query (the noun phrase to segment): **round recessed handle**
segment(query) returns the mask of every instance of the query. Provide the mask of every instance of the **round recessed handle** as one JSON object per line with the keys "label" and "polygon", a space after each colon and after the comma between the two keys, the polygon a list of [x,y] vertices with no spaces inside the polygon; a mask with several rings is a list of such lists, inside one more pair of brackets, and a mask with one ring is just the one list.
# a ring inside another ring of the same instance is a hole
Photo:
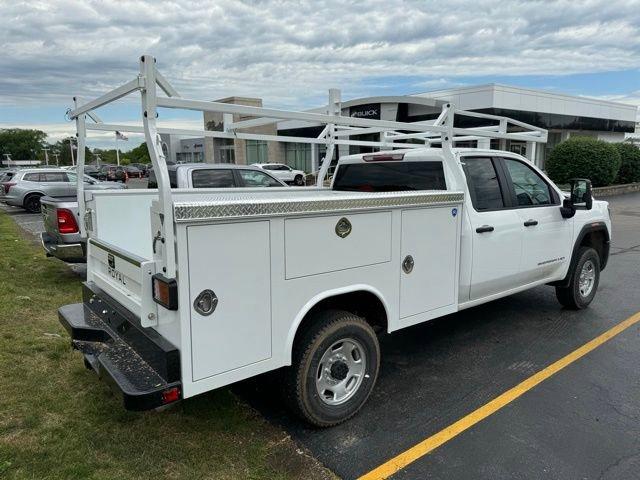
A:
{"label": "round recessed handle", "polygon": [[194,301],[193,305],[196,312],[203,316],[208,316],[212,314],[215,310],[218,303],[218,299],[215,293],[211,289],[206,289],[199,294]]}
{"label": "round recessed handle", "polygon": [[411,255],[407,255],[404,259],[402,263],[402,267],[403,271],[407,274],[411,273],[414,267],[414,260],[412,256]]}
{"label": "round recessed handle", "polygon": [[350,221],[346,217],[342,217],[337,221],[335,228],[335,232],[340,238],[344,238],[350,234],[352,230],[352,225]]}

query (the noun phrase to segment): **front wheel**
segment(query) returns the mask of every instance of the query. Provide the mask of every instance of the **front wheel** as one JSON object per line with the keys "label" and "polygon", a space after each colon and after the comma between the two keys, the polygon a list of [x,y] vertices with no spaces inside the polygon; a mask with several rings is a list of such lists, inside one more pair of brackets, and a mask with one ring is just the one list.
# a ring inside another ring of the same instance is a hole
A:
{"label": "front wheel", "polygon": [[590,304],[595,296],[599,284],[600,270],[600,261],[598,253],[592,248],[588,247],[581,247],[577,254],[577,261],[571,276],[568,287],[556,287],[556,295],[558,300],[563,306],[573,309],[584,309]]}
{"label": "front wheel", "polygon": [[294,180],[294,184],[297,186],[303,186],[304,184],[304,179],[302,175],[297,175]]}
{"label": "front wheel", "polygon": [[330,310],[316,314],[310,327],[302,333],[294,346],[292,366],[285,373],[285,397],[291,407],[301,418],[318,427],[327,427],[336,425],[354,416],[367,400],[375,384],[379,372],[380,350],[378,340],[371,326],[362,318],[346,311]]}

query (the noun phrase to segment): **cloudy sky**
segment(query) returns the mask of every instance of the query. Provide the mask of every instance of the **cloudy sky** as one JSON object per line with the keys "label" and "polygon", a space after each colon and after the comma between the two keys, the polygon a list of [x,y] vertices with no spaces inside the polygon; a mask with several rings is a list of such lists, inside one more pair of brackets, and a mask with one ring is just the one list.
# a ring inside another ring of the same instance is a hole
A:
{"label": "cloudy sky", "polygon": [[[145,52],[156,56],[159,68],[183,96],[210,99],[233,95],[262,97],[267,106],[305,108],[324,104],[328,87],[341,87],[344,99],[373,94],[406,94],[470,84],[496,82],[640,104],[640,1],[595,0],[547,1],[478,0],[418,1],[381,0],[359,1],[244,1],[226,0],[194,1],[74,0],[0,0],[0,126],[36,127],[48,132],[51,142],[74,131],[63,117],[73,95],[91,98],[136,76],[139,56]],[[134,121],[140,109],[134,97],[102,112],[105,120]],[[161,120],[172,125],[202,125],[197,115],[162,112]],[[105,137],[92,137],[90,146],[111,146]]]}

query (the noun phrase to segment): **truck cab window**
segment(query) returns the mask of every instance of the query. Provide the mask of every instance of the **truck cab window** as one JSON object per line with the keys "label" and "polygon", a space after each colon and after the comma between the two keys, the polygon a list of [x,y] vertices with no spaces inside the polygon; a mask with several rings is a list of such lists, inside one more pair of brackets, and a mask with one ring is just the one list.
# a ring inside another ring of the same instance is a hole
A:
{"label": "truck cab window", "polygon": [[226,169],[203,169],[201,170],[194,170],[192,173],[192,183],[194,188],[231,188],[235,186],[232,170]]}
{"label": "truck cab window", "polygon": [[277,187],[282,186],[280,183],[268,175],[262,172],[253,170],[244,170],[242,169],[238,171],[246,187]]}
{"label": "truck cab window", "polygon": [[502,192],[495,167],[491,158],[486,157],[478,158],[470,158],[466,157],[462,159],[473,206],[478,211],[492,210],[502,208],[505,206]]}
{"label": "truck cab window", "polygon": [[446,190],[446,184],[442,162],[434,161],[421,161],[417,162],[404,161],[400,162],[357,163],[341,165],[337,171],[332,190],[345,191],[358,191],[379,192],[425,190]]}
{"label": "truck cab window", "polygon": [[518,206],[550,205],[554,203],[552,197],[548,184],[532,168],[517,160],[505,158],[504,162],[512,182]]}

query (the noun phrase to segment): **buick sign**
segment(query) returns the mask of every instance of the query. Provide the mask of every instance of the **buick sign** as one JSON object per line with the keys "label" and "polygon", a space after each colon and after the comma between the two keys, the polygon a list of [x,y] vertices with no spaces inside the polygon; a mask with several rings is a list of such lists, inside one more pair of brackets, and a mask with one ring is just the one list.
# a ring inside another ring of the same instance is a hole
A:
{"label": "buick sign", "polygon": [[350,107],[350,117],[358,118],[375,119],[380,119],[380,103],[376,104],[366,104],[355,106]]}

